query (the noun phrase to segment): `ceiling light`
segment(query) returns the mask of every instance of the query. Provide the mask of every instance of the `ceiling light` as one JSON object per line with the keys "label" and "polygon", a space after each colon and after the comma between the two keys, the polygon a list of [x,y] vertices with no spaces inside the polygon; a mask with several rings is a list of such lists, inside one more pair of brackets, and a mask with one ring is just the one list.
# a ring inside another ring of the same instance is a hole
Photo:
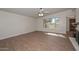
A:
{"label": "ceiling light", "polygon": [[43,16],[43,13],[39,13],[39,16]]}

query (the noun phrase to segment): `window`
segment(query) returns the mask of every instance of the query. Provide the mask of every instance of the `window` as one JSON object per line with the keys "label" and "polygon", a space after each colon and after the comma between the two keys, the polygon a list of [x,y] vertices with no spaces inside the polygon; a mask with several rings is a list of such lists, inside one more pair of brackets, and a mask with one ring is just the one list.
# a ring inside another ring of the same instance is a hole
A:
{"label": "window", "polygon": [[55,29],[59,22],[59,17],[51,17],[53,18],[44,19],[43,24],[44,24],[44,28]]}

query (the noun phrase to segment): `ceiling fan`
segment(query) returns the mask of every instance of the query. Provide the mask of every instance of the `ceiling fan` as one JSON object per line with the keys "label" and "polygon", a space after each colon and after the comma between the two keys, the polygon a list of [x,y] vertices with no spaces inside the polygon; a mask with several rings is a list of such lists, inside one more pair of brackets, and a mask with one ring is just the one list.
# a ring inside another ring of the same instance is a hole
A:
{"label": "ceiling fan", "polygon": [[37,16],[43,16],[49,13],[49,12],[44,10],[43,8],[39,8],[39,10],[37,14],[39,15]]}

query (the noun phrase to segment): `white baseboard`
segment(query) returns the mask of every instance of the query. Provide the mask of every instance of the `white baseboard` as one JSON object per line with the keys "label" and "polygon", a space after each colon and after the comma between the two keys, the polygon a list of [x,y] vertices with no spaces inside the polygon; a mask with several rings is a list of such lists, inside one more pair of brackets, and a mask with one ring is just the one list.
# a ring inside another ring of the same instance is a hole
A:
{"label": "white baseboard", "polygon": [[69,38],[72,44],[76,50],[77,51],[79,51],[79,46],[75,39],[76,38],[70,37]]}
{"label": "white baseboard", "polygon": [[18,36],[20,35],[30,33],[35,31],[32,31],[30,32],[19,33],[7,36],[0,38],[0,40],[1,40],[13,37]]}

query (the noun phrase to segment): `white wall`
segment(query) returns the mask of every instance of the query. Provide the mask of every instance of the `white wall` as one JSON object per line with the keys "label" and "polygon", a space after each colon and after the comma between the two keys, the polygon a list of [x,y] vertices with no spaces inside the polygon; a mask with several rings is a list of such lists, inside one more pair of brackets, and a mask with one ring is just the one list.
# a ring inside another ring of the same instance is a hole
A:
{"label": "white wall", "polygon": [[[38,29],[36,30],[41,31],[54,32],[61,33],[66,33],[66,18],[70,16],[72,16],[72,10],[68,10],[54,14],[44,17],[37,19],[37,25],[38,23],[37,28]],[[43,28],[43,19],[46,19],[54,16],[56,16],[60,17],[59,25],[57,26],[55,30],[51,30],[49,29]]]}
{"label": "white wall", "polygon": [[[76,11],[76,22],[79,22],[79,8],[77,8]],[[78,24],[77,29],[79,32],[79,26]]]}
{"label": "white wall", "polygon": [[0,12],[0,40],[3,39],[14,36],[22,34],[27,33],[34,31],[35,31],[35,19],[34,19],[30,17],[19,15],[12,13],[1,11]]}

